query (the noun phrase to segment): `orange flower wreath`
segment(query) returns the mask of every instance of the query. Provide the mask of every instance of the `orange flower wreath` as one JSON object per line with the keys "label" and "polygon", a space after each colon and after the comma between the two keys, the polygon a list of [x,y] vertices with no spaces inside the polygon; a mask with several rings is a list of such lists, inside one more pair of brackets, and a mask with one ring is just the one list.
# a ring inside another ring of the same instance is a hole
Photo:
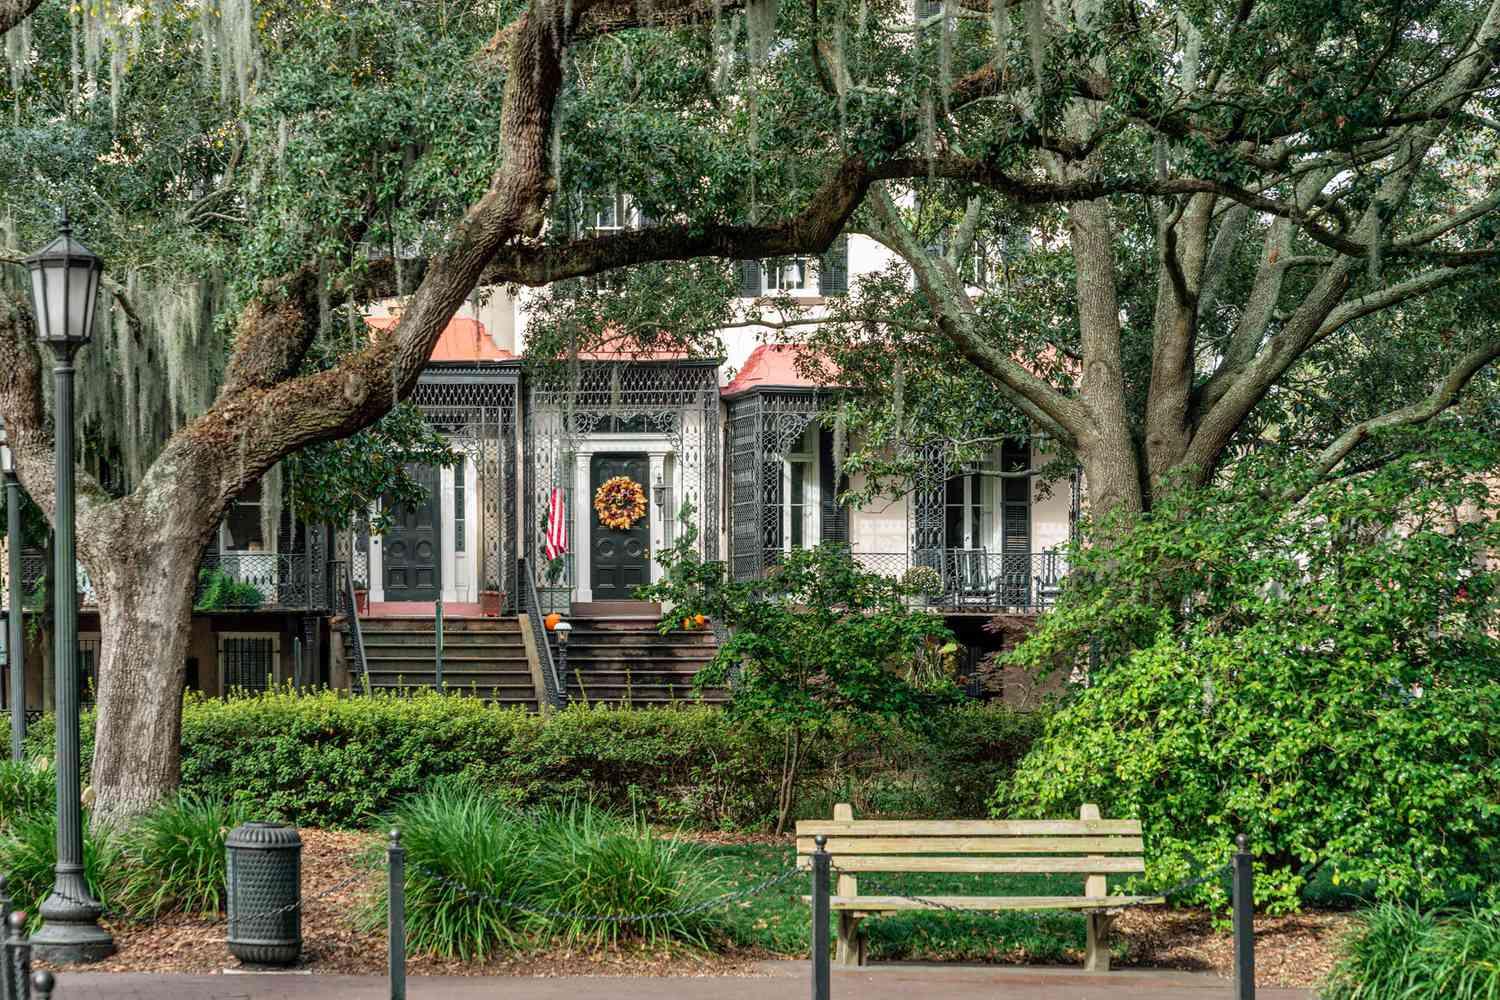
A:
{"label": "orange flower wreath", "polygon": [[597,491],[594,498],[594,508],[604,526],[617,531],[627,531],[647,513],[647,500],[643,486],[626,476],[616,476],[604,482]]}

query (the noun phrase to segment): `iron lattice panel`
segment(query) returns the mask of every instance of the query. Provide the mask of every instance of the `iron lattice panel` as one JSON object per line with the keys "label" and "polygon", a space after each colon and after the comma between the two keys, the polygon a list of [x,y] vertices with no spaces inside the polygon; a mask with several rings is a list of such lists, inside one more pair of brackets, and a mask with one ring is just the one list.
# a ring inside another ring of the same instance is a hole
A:
{"label": "iron lattice panel", "polygon": [[730,453],[731,568],[735,579],[755,579],[780,558],[780,548],[775,543],[780,531],[781,462],[819,416],[821,401],[816,391],[780,392],[763,390],[749,393],[734,400],[729,405]]}
{"label": "iron lattice panel", "polygon": [[224,694],[234,690],[265,691],[274,681],[276,642],[271,637],[226,637],[222,639],[223,683]]}
{"label": "iron lattice panel", "polygon": [[517,542],[516,497],[519,415],[519,369],[511,367],[464,365],[448,366],[423,374],[412,400],[429,424],[443,432],[454,449],[466,455],[476,469],[480,502],[478,533],[481,553],[480,580],[482,590],[503,590],[507,613],[517,608],[516,573]]}
{"label": "iron lattice panel", "polygon": [[[576,511],[572,477],[574,456],[581,441],[591,434],[608,432],[627,424],[635,430],[667,437],[672,443],[677,478],[682,484],[682,496],[672,496],[673,510],[690,501],[697,513],[700,528],[699,547],[704,559],[718,559],[720,523],[719,468],[719,400],[716,362],[575,362],[530,380],[525,420],[526,548],[535,566],[545,566],[545,513],[552,488],[561,487],[568,512]],[[573,585],[573,562],[569,559],[562,585]]]}

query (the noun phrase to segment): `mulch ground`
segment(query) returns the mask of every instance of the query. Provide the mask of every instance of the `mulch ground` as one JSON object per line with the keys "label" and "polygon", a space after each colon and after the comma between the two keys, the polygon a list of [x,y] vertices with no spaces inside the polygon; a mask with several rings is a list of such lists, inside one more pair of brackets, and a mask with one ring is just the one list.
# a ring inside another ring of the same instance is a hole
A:
{"label": "mulch ground", "polygon": [[[314,973],[384,975],[388,942],[383,927],[361,930],[358,917],[372,894],[380,891],[383,871],[365,869],[357,859],[379,846],[379,838],[370,834],[302,829],[304,903],[302,925],[305,953],[302,967]],[[561,976],[594,975],[681,976],[754,975],[758,961],[783,956],[747,949],[708,955],[686,950],[652,949],[581,951],[554,948],[480,963],[408,955],[408,973],[415,975],[474,975]],[[119,947],[114,957],[90,967],[90,971],[214,973],[240,966],[226,948],[226,921],[172,916],[151,924],[107,923]],[[1140,909],[1122,914],[1115,927],[1128,943],[1129,965],[1231,974],[1233,952],[1231,938],[1200,911]],[[1257,917],[1257,982],[1263,986],[1318,986],[1333,964],[1335,949],[1351,918],[1347,914],[1309,913],[1292,917]],[[694,835],[694,839],[717,843],[777,843],[762,835]]]}

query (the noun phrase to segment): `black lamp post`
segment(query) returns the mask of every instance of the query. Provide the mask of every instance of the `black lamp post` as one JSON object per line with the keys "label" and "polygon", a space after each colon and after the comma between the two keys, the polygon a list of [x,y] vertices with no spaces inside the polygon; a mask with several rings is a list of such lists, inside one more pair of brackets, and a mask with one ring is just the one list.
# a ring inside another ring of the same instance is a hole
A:
{"label": "black lamp post", "polygon": [[568,683],[568,645],[572,628],[571,624],[565,621],[561,621],[553,628],[558,640],[559,660],[558,666],[559,680],[564,689],[560,694],[566,699]]}
{"label": "black lamp post", "polygon": [[32,941],[38,956],[54,963],[97,961],[115,952],[112,936],[97,924],[102,908],[91,897],[84,876],[80,793],[78,643],[74,484],[73,358],[92,339],[102,261],[73,237],[65,211],[59,219],[59,236],[27,260],[40,339],[54,354],[56,499],[54,523],[56,558],[55,624],[57,827],[57,858],[53,891],[39,908],[44,924]]}
{"label": "black lamp post", "polygon": [[25,683],[23,637],[22,532],[21,527],[20,488],[5,428],[0,423],[0,474],[4,475],[6,490],[8,556],[8,598],[6,648],[10,672],[9,695],[10,706],[11,758],[19,762],[24,754],[25,718]]}

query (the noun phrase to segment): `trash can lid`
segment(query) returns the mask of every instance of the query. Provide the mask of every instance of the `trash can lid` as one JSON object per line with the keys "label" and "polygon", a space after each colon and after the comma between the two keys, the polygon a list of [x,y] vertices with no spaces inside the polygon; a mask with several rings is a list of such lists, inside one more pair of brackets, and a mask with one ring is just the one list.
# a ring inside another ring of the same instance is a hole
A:
{"label": "trash can lid", "polygon": [[225,842],[227,848],[258,849],[271,849],[300,848],[302,843],[296,828],[284,823],[252,821],[242,824],[229,833]]}

